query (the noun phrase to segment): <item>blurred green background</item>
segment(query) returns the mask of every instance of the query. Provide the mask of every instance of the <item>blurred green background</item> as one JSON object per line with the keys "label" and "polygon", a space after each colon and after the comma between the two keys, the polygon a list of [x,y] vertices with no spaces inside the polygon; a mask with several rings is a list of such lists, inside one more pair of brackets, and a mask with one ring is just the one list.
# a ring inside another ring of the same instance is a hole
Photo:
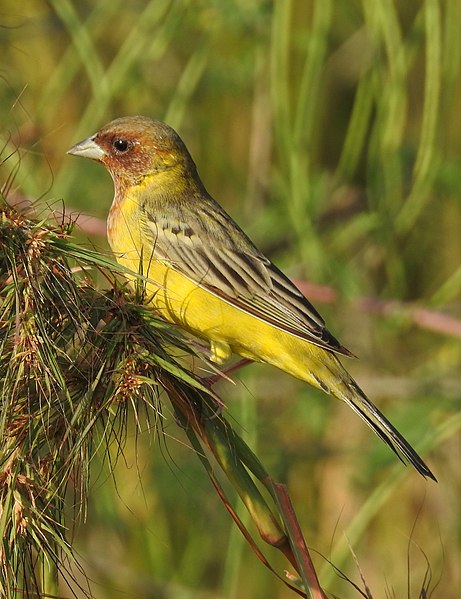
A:
{"label": "blurred green background", "polygon": [[[438,597],[455,598],[461,585],[461,445],[460,441],[461,275],[461,5],[459,0],[182,0],[84,1],[59,0],[3,0],[0,9],[2,183],[7,182],[10,201],[41,200],[55,209],[82,212],[104,220],[111,202],[112,185],[104,168],[66,156],[66,149],[116,116],[141,113],[166,121],[178,130],[191,151],[207,188],[272,259],[294,278],[330,287],[339,294],[334,302],[312,298],[334,333],[361,359],[346,364],[371,398],[427,459],[440,484],[427,483],[401,464],[349,409],[268,366],[253,365],[235,376],[236,385],[220,383],[219,390],[238,428],[276,479],[286,482],[325,590],[343,598],[360,595],[330,567],[329,559],[364,589],[363,577],[373,597],[423,597],[422,588]],[[88,512],[71,536],[94,597],[282,599],[293,596],[261,565],[236,529],[173,418],[169,419],[163,434],[131,428],[113,476],[101,456],[96,456]],[[385,300],[385,315],[357,301],[364,296]],[[92,236],[91,243],[107,252],[104,236]],[[280,572],[287,566],[276,554],[268,552]],[[442,332],[438,312],[453,317]],[[78,230],[77,239],[88,244],[88,231]],[[74,572],[84,588],[89,587],[82,574]],[[73,584],[77,598],[84,594]]]}

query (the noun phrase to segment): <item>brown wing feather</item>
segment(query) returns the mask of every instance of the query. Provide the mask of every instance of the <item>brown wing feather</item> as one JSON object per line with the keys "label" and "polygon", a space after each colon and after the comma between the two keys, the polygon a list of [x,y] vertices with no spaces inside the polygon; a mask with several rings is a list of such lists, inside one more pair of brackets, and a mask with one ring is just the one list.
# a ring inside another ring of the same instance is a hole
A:
{"label": "brown wing feather", "polygon": [[213,204],[200,219],[196,215],[187,214],[187,221],[178,210],[161,215],[148,214],[143,225],[145,234],[152,240],[154,256],[166,261],[177,271],[222,300],[281,330],[328,350],[348,356],[353,356],[327,329],[323,318],[290,280],[258,250],[218,204]]}

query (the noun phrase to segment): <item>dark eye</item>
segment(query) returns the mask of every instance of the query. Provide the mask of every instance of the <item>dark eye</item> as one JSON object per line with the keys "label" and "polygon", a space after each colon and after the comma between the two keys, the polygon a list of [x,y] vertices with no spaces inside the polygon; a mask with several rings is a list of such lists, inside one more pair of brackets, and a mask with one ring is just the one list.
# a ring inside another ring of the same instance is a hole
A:
{"label": "dark eye", "polygon": [[124,153],[125,152],[129,149],[131,144],[125,139],[121,138],[118,138],[113,141],[113,146],[116,151],[120,153]]}

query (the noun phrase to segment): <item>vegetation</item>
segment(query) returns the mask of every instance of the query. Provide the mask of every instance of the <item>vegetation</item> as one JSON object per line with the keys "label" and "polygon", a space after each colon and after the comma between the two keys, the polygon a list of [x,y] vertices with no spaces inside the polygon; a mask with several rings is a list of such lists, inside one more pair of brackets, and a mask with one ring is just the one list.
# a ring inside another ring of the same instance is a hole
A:
{"label": "vegetation", "polygon": [[[36,0],[23,6],[4,0],[1,18],[2,87],[1,178],[4,199],[0,236],[2,425],[1,482],[3,548],[1,568],[5,596],[32,596],[34,583],[50,594],[104,597],[244,598],[290,597],[294,594],[262,567],[221,503],[200,461],[212,464],[233,429],[249,446],[237,443],[244,463],[272,478],[285,482],[325,593],[340,597],[361,596],[338,570],[371,597],[455,597],[461,582],[459,434],[461,327],[460,167],[461,9],[458,0],[387,1],[275,0],[98,1]],[[299,281],[335,333],[360,359],[347,365],[368,394],[425,457],[439,480],[438,486],[421,479],[388,451],[347,408],[270,367],[253,364],[210,388],[203,379],[211,374],[198,349],[142,307],[142,280],[136,298],[125,291],[121,269],[113,265],[101,225],[110,204],[111,185],[103,169],[64,156],[67,148],[116,116],[139,113],[162,119],[178,129],[192,152],[206,186],[271,258]],[[213,431],[185,426],[196,405],[219,416],[219,437],[209,444]],[[224,480],[231,470],[216,479],[229,505],[237,506],[236,490]],[[264,549],[277,573],[291,567],[279,551]],[[40,559],[44,550],[65,560],[59,582],[50,561]],[[258,523],[239,507],[236,512],[256,540]],[[273,513],[280,495],[260,490]],[[21,571],[35,566],[36,580],[21,580]],[[183,404],[178,388],[198,401]],[[71,547],[80,566],[71,566]],[[97,219],[76,218],[82,211]]]}

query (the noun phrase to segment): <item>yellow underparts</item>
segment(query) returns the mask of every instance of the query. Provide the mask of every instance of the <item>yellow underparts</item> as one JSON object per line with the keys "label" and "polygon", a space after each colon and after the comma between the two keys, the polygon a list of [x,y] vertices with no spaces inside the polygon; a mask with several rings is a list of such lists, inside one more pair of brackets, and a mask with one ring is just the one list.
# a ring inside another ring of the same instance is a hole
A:
{"label": "yellow underparts", "polygon": [[119,262],[135,272],[139,272],[148,277],[146,292],[149,303],[167,320],[177,324],[193,334],[209,342],[213,360],[221,364],[234,353],[251,360],[269,363],[323,390],[336,395],[351,379],[333,354],[304,340],[276,328],[225,302],[160,261],[152,259],[151,249],[142,244],[137,204],[128,197],[124,201],[123,216],[110,215],[108,222],[108,232],[109,240]]}

